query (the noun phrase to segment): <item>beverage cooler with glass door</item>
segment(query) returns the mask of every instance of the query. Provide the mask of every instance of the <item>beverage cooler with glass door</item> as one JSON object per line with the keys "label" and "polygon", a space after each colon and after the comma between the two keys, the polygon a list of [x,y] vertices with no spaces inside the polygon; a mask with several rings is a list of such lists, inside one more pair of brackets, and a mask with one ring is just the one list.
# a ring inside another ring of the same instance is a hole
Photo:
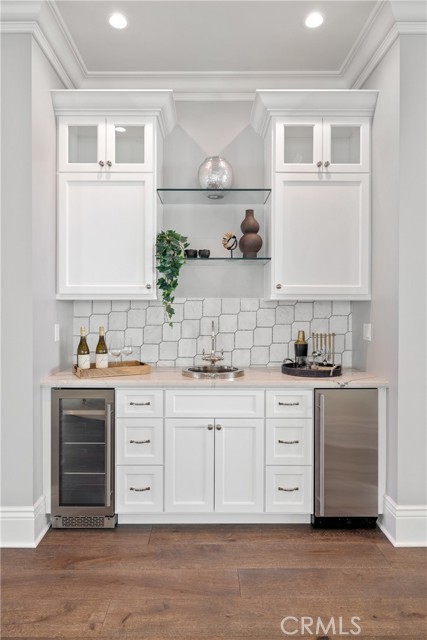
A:
{"label": "beverage cooler with glass door", "polygon": [[52,389],[52,432],[51,515],[53,528],[113,528],[117,521],[114,502],[114,390],[96,389]]}

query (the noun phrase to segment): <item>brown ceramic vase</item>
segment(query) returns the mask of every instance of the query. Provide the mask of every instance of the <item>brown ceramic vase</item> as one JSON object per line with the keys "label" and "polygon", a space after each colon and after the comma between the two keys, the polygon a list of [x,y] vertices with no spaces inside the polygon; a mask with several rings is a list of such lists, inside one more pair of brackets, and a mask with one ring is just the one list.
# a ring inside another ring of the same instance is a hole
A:
{"label": "brown ceramic vase", "polygon": [[251,209],[247,209],[245,217],[241,224],[241,230],[243,234],[239,241],[239,246],[244,258],[256,258],[258,252],[262,246],[262,239],[258,234],[259,228],[259,224],[254,216],[254,211]]}

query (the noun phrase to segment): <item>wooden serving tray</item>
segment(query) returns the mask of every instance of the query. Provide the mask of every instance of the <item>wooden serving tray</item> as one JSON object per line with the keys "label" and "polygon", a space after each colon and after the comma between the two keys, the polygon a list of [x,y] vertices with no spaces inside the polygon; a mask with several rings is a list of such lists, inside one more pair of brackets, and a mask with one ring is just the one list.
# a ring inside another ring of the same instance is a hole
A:
{"label": "wooden serving tray", "polygon": [[96,369],[95,364],[91,364],[90,369],[80,369],[77,365],[73,365],[73,373],[80,378],[92,378],[111,377],[129,375],[141,375],[150,373],[151,369],[150,365],[134,360],[131,360],[123,362],[118,362],[113,364],[109,364],[108,368]]}

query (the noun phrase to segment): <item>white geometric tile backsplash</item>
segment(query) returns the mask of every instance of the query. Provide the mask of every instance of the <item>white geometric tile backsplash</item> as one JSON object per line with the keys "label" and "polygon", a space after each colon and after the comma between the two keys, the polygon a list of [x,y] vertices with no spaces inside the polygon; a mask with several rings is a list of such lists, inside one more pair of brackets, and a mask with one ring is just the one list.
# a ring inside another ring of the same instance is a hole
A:
{"label": "white geometric tile backsplash", "polygon": [[[98,335],[99,326],[105,326],[107,345],[112,334],[119,333],[127,343],[135,347],[129,359],[137,359],[154,365],[185,367],[200,363],[203,349],[209,352],[211,348],[211,327],[214,320],[217,350],[224,349],[224,364],[239,366],[262,365],[278,366],[286,357],[294,358],[293,344],[299,330],[304,330],[307,339],[314,332],[324,333],[335,332],[335,363],[352,366],[352,311],[350,302],[292,302],[270,301],[254,298],[227,298],[177,299],[174,304],[175,313],[172,328],[165,320],[163,307],[160,301],[74,301],[74,336],[73,352],[75,360],[81,325],[89,331],[87,340],[91,353],[95,351]],[[309,353],[312,346],[309,340]]]}

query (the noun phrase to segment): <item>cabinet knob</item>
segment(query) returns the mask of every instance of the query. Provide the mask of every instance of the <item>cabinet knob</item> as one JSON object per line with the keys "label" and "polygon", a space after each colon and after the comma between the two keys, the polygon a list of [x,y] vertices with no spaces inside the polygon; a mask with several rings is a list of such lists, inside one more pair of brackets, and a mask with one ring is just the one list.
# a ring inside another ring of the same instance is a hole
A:
{"label": "cabinet knob", "polygon": [[217,430],[221,430],[222,428],[222,427],[219,423],[216,427]]}
{"label": "cabinet knob", "polygon": [[[319,161],[316,163],[318,165],[316,166],[320,168],[322,165],[322,161]],[[326,162],[325,165],[326,167]]]}
{"label": "cabinet knob", "polygon": [[329,161],[325,161],[324,166],[326,167],[330,166],[330,162]]}
{"label": "cabinet knob", "polygon": [[283,288],[281,287],[283,286],[279,283],[280,284],[276,284],[276,288],[279,289]]}
{"label": "cabinet knob", "polygon": [[111,167],[112,166],[112,162],[108,160],[107,161],[106,163],[108,167]]}
{"label": "cabinet knob", "polygon": [[151,289],[151,284],[147,284],[146,287],[147,289]]}
{"label": "cabinet knob", "polygon": [[213,430],[213,428],[214,428],[212,424],[209,424],[207,428],[209,429],[207,430]]}
{"label": "cabinet knob", "polygon": [[104,167],[104,163],[105,165],[104,161],[100,160],[99,162],[98,160],[98,163],[100,167]]}

